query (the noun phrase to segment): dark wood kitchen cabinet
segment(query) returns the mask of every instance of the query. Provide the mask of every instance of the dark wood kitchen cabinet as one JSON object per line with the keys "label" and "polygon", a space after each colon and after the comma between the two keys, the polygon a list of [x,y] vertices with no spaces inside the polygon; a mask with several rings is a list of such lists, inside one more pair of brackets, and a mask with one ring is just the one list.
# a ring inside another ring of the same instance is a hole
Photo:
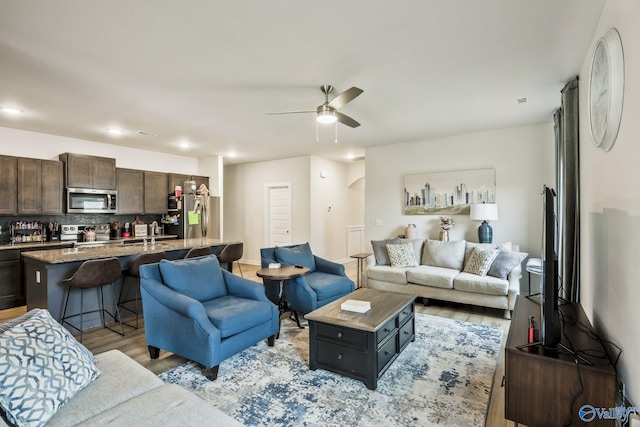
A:
{"label": "dark wood kitchen cabinet", "polygon": [[62,214],[64,207],[64,180],[63,163],[59,161],[49,160],[41,160],[41,205],[40,214]]}
{"label": "dark wood kitchen cabinet", "polygon": [[25,304],[25,300],[23,288],[21,281],[21,259],[20,250],[6,250],[0,251],[0,309],[10,308]]}
{"label": "dark wood kitchen cabinet", "polygon": [[0,203],[0,215],[13,215],[17,214],[17,158],[10,156],[0,156],[0,169],[2,172],[0,175],[0,199],[3,203]]}
{"label": "dark wood kitchen cabinet", "polygon": [[59,156],[60,160],[64,162],[65,166],[66,186],[73,188],[112,189],[116,189],[116,174],[115,159],[95,156],[70,153],[64,153]]}
{"label": "dark wood kitchen cabinet", "polygon": [[63,162],[26,158],[17,158],[17,194],[18,214],[63,214]]}
{"label": "dark wood kitchen cabinet", "polygon": [[167,191],[169,179],[169,174],[160,172],[144,171],[144,212],[147,214],[166,214],[168,209],[168,195]]}
{"label": "dark wood kitchen cabinet", "polygon": [[175,189],[175,186],[181,186],[184,194],[185,191],[184,182],[188,180],[194,180],[196,183],[196,187],[198,187],[204,183],[209,189],[209,177],[201,176],[190,175],[178,174],[171,173],[169,176],[169,183],[168,192],[173,193]]}
{"label": "dark wood kitchen cabinet", "polygon": [[116,188],[118,193],[117,204],[117,214],[140,214],[144,213],[144,171],[140,170],[120,168],[116,168]]}
{"label": "dark wood kitchen cabinet", "polygon": [[41,192],[41,161],[37,159],[25,158],[17,158],[18,178],[17,182],[18,186],[18,214],[37,214],[40,212]]}

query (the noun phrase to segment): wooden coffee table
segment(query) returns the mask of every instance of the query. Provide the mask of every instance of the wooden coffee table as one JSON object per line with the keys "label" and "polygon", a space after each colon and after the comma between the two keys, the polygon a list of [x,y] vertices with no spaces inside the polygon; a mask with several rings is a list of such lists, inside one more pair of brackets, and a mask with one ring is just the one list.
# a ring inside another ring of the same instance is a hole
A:
{"label": "wooden coffee table", "polygon": [[[376,389],[378,380],[409,343],[415,340],[415,309],[414,302],[417,296],[361,288],[350,294],[307,314],[305,318],[309,321],[310,370],[321,368],[362,381],[371,391]],[[341,309],[341,303],[349,299],[367,301],[371,302],[371,309],[365,313],[348,312]]]}

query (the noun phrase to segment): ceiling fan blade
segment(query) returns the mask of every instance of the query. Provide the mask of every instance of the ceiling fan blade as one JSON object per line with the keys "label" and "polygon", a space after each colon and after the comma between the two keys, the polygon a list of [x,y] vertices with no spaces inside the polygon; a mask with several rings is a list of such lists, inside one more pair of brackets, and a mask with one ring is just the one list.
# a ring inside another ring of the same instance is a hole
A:
{"label": "ceiling fan blade", "polygon": [[362,93],[364,93],[362,89],[356,87],[352,87],[348,89],[335,97],[332,101],[329,102],[328,106],[334,109],[338,109],[354,99]]}
{"label": "ceiling fan blade", "polygon": [[336,111],[335,114],[339,122],[344,124],[353,128],[360,126],[360,123],[355,120],[352,118],[341,113]]}
{"label": "ceiling fan blade", "polygon": [[289,114],[308,113],[315,113],[318,111],[314,110],[310,110],[308,111],[295,111],[279,112],[265,113],[265,115],[278,115]]}

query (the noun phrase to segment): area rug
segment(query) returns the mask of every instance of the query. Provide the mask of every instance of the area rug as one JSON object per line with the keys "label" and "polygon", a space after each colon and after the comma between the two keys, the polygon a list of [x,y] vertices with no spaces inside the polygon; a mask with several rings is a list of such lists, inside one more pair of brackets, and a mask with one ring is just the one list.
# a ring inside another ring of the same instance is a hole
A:
{"label": "area rug", "polygon": [[243,424],[252,426],[484,426],[503,332],[497,328],[416,313],[416,338],[399,356],[379,380],[376,391],[368,390],[362,382],[320,369],[312,372],[308,367],[308,329],[300,329],[288,320],[283,320],[281,335],[273,348],[262,342],[224,361],[220,366],[217,380],[212,382],[207,380],[199,363],[188,362],[159,375],[164,382],[177,384],[191,391]]}

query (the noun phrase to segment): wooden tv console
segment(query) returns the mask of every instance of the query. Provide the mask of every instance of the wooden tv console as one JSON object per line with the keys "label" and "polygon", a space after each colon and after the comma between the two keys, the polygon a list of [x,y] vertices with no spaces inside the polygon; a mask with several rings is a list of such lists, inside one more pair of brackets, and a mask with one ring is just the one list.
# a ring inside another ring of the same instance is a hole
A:
{"label": "wooden tv console", "polygon": [[[591,422],[586,423],[579,417],[579,412],[583,405],[589,405],[595,408],[611,408],[615,406],[615,394],[616,372],[608,359],[579,354],[594,365],[591,366],[580,359],[577,365],[574,356],[565,351],[557,352],[548,351],[539,346],[518,348],[528,343],[529,316],[533,315],[536,329],[540,326],[540,312],[539,298],[518,296],[516,302],[505,349],[505,418],[532,427],[540,426],[565,425],[571,421],[570,425],[613,426],[615,421],[598,419],[597,415]],[[589,354],[604,353],[603,345],[593,337],[593,329],[580,304],[572,303],[561,306],[561,310],[564,315],[562,342],[565,346],[579,350],[589,350]],[[577,323],[570,320],[577,319]]]}

